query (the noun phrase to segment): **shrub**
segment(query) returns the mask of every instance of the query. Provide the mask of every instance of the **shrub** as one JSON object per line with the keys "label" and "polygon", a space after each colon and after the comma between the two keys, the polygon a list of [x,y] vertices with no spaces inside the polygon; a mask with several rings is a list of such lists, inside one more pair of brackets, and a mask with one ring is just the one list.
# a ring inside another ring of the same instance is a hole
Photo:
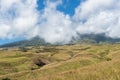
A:
{"label": "shrub", "polygon": [[42,58],[37,57],[33,59],[34,64],[40,67],[44,66],[45,65],[47,64],[41,59]]}
{"label": "shrub", "polygon": [[8,77],[1,79],[3,80],[10,80],[10,78],[6,78]]}
{"label": "shrub", "polygon": [[19,47],[20,51],[25,52],[26,52],[30,49],[23,47]]}
{"label": "shrub", "polygon": [[106,58],[107,61],[111,61],[113,59],[110,58]]}
{"label": "shrub", "polygon": [[37,50],[34,52],[38,53],[43,52],[41,50]]}

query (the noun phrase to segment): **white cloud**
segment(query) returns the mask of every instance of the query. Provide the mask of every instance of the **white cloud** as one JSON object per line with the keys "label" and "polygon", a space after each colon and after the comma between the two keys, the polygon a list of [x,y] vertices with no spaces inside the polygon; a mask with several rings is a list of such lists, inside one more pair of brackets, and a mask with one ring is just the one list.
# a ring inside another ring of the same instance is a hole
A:
{"label": "white cloud", "polygon": [[[86,0],[86,1],[81,4],[81,5],[76,8],[76,12],[74,16],[74,20],[78,23],[76,23],[78,27],[77,28],[76,30],[81,34],[90,33],[96,34],[105,33],[107,37],[108,36],[115,38],[120,38],[119,34],[120,34],[119,30],[120,28],[120,23],[119,25],[120,19],[120,10],[119,12],[120,6],[120,1],[118,0]],[[80,23],[82,24],[79,24]]]}
{"label": "white cloud", "polygon": [[97,34],[104,33],[108,36],[115,38],[120,38],[120,30],[119,32],[120,26],[120,1],[118,0],[87,0],[83,2],[75,9],[75,13],[73,17],[70,16],[61,12],[56,9],[58,5],[62,4],[62,0],[57,0],[54,2],[50,0],[46,0],[45,7],[43,10],[39,11],[37,9],[37,0],[0,0],[0,39],[8,39],[20,37],[31,38],[36,36],[40,36],[40,37],[45,39],[48,42],[53,43],[57,43],[61,42],[63,43],[67,43],[72,40],[73,37],[77,37],[77,34],[75,33],[86,34],[91,34],[89,33]]}
{"label": "white cloud", "polygon": [[[39,15],[38,14],[37,10],[35,9],[37,5],[36,0],[0,0],[0,7],[1,5],[0,10],[0,31],[5,31],[4,32],[0,34],[1,35],[0,38],[14,38],[22,36],[25,36],[27,34],[31,34],[31,35],[33,34],[29,33],[30,31],[35,29],[36,28],[35,25],[36,25],[38,20],[37,20]],[[2,25],[2,24],[5,25],[6,28],[3,29],[5,30],[3,30]],[[8,31],[8,27],[6,27],[6,26],[9,26],[10,29]],[[2,35],[6,35],[7,36],[2,36]],[[7,33],[6,31],[7,28]],[[8,33],[9,31],[9,35]]]}
{"label": "white cloud", "polygon": [[86,1],[81,3],[81,5],[76,8],[76,12],[75,16],[77,16],[74,18],[82,19],[86,19],[94,15],[99,14],[99,12],[103,11],[107,11],[115,8],[116,10],[116,7],[119,2],[118,1],[120,0],[86,0]]}
{"label": "white cloud", "polygon": [[0,26],[1,31],[0,29],[0,36],[1,38],[8,37],[7,35],[9,34],[10,28],[8,25],[2,24]]}
{"label": "white cloud", "polygon": [[69,43],[67,42],[71,41],[72,37],[76,36],[76,34],[73,29],[72,24],[72,23],[71,19],[69,15],[65,15],[61,12],[56,10],[57,5],[58,5],[62,2],[51,3],[53,2],[47,2],[47,4],[44,10],[44,12],[40,19],[41,23],[39,26],[40,26],[40,32],[39,36],[43,38],[48,42],[55,43],[60,42],[65,43]]}

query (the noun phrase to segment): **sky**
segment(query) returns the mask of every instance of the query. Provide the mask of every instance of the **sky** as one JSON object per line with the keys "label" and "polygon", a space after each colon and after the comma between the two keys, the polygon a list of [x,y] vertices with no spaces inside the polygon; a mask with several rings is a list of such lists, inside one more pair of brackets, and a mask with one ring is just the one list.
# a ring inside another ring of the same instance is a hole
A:
{"label": "sky", "polygon": [[24,39],[30,39],[36,36],[38,36],[43,39],[47,42],[52,43],[52,44],[60,42],[64,44],[69,42],[74,38],[78,39],[77,38],[81,35],[86,34],[105,34],[105,36],[108,36],[112,38],[120,38],[120,0],[0,0],[0,44],[3,44],[11,42],[18,41]]}

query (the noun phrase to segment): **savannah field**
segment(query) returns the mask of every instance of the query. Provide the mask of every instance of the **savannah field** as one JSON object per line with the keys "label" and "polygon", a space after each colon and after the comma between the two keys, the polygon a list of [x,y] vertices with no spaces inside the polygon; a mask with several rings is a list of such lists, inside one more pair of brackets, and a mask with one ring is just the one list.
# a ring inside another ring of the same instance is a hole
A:
{"label": "savannah field", "polygon": [[52,46],[43,46],[19,48],[20,47],[10,48],[1,48],[0,51],[0,80],[120,80],[120,44],[75,44],[76,45],[72,45]]}

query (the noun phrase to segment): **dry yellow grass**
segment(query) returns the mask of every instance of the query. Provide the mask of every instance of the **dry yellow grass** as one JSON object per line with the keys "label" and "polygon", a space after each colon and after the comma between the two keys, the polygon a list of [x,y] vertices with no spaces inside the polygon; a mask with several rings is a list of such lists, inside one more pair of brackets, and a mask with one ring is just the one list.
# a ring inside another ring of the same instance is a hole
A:
{"label": "dry yellow grass", "polygon": [[[80,44],[82,45],[78,44],[76,45],[66,46],[60,46],[42,47],[34,48],[28,47],[31,49],[26,52],[18,51],[20,50],[16,48],[12,48],[7,50],[1,49],[0,52],[0,80],[44,80],[120,80],[120,44],[116,44],[98,45],[94,45]],[[47,64],[40,66],[36,65],[34,61],[35,58],[37,61],[38,59],[37,64],[39,60]]]}

